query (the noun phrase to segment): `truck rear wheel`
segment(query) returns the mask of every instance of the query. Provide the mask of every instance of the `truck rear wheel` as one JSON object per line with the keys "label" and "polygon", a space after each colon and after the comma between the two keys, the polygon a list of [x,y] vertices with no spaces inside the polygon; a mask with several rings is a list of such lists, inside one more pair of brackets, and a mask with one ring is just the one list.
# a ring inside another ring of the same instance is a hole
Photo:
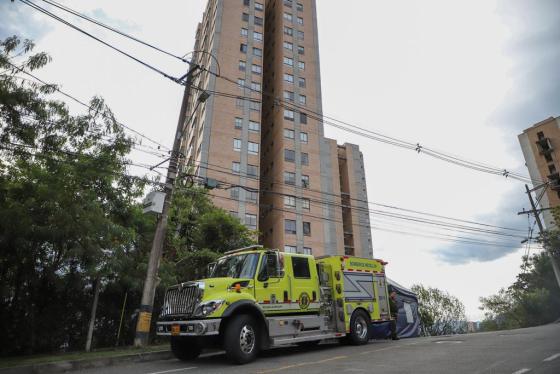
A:
{"label": "truck rear wheel", "polygon": [[187,361],[196,359],[201,353],[201,349],[196,340],[190,337],[171,336],[171,350],[174,356],[178,359],[183,361]]}
{"label": "truck rear wheel", "polygon": [[362,310],[356,310],[352,315],[350,322],[350,332],[348,335],[348,342],[353,345],[360,345],[367,344],[369,340],[370,326],[369,318],[367,314]]}
{"label": "truck rear wheel", "polygon": [[240,364],[244,364],[254,360],[258,354],[259,348],[259,337],[258,325],[255,320],[251,316],[243,314],[232,317],[225,329],[224,336],[224,348],[226,352],[226,356],[235,363]]}

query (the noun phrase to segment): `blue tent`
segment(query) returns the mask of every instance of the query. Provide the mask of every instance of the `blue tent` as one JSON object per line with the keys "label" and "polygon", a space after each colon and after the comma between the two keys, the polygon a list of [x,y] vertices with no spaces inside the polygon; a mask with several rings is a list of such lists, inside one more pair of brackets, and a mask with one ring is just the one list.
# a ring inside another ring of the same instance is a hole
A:
{"label": "blue tent", "polygon": [[[397,335],[401,338],[419,337],[420,329],[420,318],[418,312],[418,302],[417,295],[410,290],[387,278],[387,281],[389,293],[394,290],[397,294],[397,304],[399,308],[397,319]],[[372,338],[379,339],[389,338],[391,334],[390,329],[390,322],[383,322],[385,323],[374,324],[373,327]]]}

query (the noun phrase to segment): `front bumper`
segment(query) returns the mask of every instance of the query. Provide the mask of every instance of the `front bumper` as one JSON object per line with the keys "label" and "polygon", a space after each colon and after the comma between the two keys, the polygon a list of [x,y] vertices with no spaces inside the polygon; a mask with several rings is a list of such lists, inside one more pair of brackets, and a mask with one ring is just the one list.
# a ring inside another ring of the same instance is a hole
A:
{"label": "front bumper", "polygon": [[181,321],[163,321],[157,322],[156,333],[160,336],[203,336],[218,335],[221,319],[201,319],[203,320]]}

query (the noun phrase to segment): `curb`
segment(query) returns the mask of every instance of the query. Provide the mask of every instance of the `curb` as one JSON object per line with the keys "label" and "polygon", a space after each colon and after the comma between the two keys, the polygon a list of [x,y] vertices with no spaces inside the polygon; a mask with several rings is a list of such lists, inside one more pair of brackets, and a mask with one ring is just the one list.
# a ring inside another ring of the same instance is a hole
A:
{"label": "curb", "polygon": [[99,368],[111,366],[123,362],[142,362],[171,359],[173,356],[170,350],[161,350],[163,351],[146,352],[120,355],[122,356],[85,359],[69,361],[64,361],[49,363],[10,367],[0,369],[0,374],[41,374],[60,373],[95,368]]}

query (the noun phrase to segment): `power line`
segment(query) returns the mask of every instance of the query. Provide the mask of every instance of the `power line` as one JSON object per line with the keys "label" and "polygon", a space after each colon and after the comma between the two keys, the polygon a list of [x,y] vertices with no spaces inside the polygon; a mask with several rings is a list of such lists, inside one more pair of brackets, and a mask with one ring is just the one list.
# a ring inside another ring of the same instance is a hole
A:
{"label": "power line", "polygon": [[120,49],[80,28],[69,22],[49,11],[37,5],[29,0],[19,0],[24,4],[54,19],[64,24],[89,37],[118,52],[142,65],[151,70],[171,80],[176,83],[182,84],[181,79],[171,76],[159,69],[143,61]]}
{"label": "power line", "polygon": [[[53,87],[56,91],[68,98],[92,111],[97,111],[93,107],[62,90],[56,85],[48,83],[39,78],[33,74],[9,62],[6,62],[15,68],[20,72],[31,77],[37,81],[45,85]],[[109,117],[104,112],[99,113],[105,118],[113,121],[119,126],[151,142],[159,147],[170,150],[170,148],[162,144],[142,133],[128,126],[123,123],[118,121],[113,117]],[[23,79],[25,78],[15,76],[15,78]]]}
{"label": "power line", "polygon": [[190,65],[193,63],[182,57],[162,49],[158,47],[153,44],[146,42],[131,35],[99,21],[93,18],[72,9],[55,1],[51,0],[41,0],[44,2],[64,11],[97,25],[132,40],[169,56],[179,60]]}

